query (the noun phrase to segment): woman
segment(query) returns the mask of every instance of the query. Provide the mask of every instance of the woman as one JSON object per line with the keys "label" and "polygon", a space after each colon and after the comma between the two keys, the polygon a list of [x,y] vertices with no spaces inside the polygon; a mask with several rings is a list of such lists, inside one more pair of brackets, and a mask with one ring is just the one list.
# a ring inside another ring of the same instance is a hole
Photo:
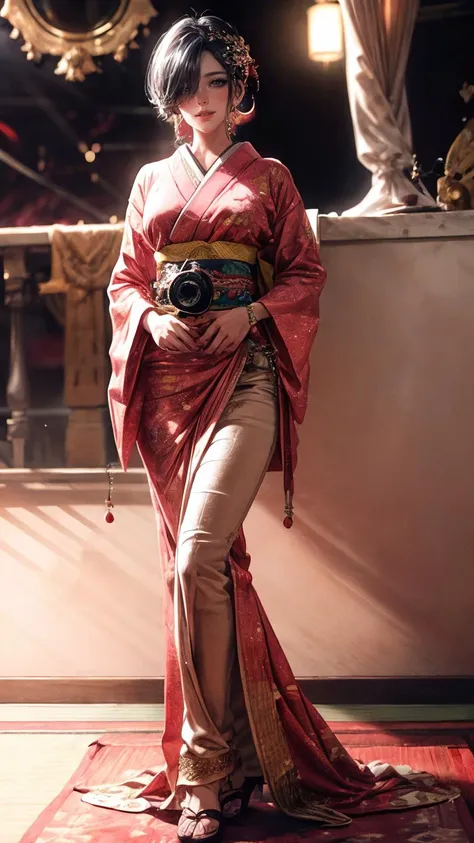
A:
{"label": "woman", "polygon": [[301,199],[287,169],[277,161],[262,158],[249,143],[232,143],[235,127],[243,118],[238,105],[257,88],[256,66],[244,42],[230,25],[213,16],[180,20],[161,39],[151,59],[148,76],[150,97],[163,118],[174,119],[178,138],[187,141],[168,159],[143,167],[131,191],[121,255],[109,287],[113,330],[110,405],[118,449],[125,469],[135,440],[146,468],[159,527],[160,550],[166,585],[166,690],[162,769],[148,770],[119,786],[107,804],[107,788],[83,798],[127,811],[148,808],[150,798],[161,797],[161,808],[182,808],[178,829],[179,840],[216,840],[224,817],[241,812],[253,788],[265,778],[277,806],[292,816],[314,819],[326,825],[342,825],[359,813],[400,808],[400,797],[409,792],[412,805],[443,801],[447,793],[423,792],[390,770],[383,781],[351,759],[299,689],[252,587],[242,525],[267,469],[283,469],[287,528],[291,525],[296,441],[295,422],[302,423],[306,407],[310,350],[318,325],[318,299],[326,278]]}

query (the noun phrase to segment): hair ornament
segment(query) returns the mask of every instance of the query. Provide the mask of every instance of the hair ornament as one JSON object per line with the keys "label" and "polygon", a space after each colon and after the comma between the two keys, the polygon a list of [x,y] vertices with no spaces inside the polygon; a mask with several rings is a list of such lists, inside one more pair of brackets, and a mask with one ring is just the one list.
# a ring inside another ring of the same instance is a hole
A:
{"label": "hair ornament", "polygon": [[225,44],[223,55],[223,60],[229,68],[231,75],[238,75],[246,85],[249,77],[253,78],[258,90],[258,83],[259,79],[257,70],[257,66],[250,54],[250,48],[245,42],[243,37],[236,34],[224,32],[215,28],[211,28],[207,36],[209,41],[219,41]]}

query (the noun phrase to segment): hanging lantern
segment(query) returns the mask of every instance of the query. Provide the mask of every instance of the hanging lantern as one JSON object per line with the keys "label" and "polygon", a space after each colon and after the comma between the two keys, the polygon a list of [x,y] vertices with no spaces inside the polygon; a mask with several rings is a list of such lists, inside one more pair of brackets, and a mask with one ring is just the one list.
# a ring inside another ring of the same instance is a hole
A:
{"label": "hanging lantern", "polygon": [[344,41],[341,11],[337,0],[317,0],[316,4],[307,9],[308,23],[308,52],[310,60],[326,63],[330,63],[341,60],[344,55]]}

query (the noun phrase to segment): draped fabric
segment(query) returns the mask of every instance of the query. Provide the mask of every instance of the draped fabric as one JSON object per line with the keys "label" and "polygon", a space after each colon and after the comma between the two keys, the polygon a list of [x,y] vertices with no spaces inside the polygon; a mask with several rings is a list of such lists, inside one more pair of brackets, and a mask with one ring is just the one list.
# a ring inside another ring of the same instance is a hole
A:
{"label": "draped fabric", "polygon": [[412,168],[412,134],[405,85],[405,75],[411,40],[420,0],[340,0],[344,23],[346,46],[346,69],[348,90],[358,159],[372,174],[372,185],[370,191],[358,205],[345,212],[347,216],[376,215],[437,206],[435,201],[419,182],[419,190],[403,171]]}
{"label": "draped fabric", "polygon": [[[51,279],[40,286],[40,293],[52,301],[51,309],[65,325],[65,402],[70,407],[91,407],[103,405],[106,397],[107,368],[105,354],[104,291],[108,284],[111,271],[117,259],[123,234],[123,226],[97,225],[69,226],[56,225],[52,227],[51,242]],[[60,293],[65,293],[65,303],[61,306],[57,304]]]}
{"label": "draped fabric", "polygon": [[[319,322],[319,296],[326,278],[300,196],[288,171],[281,163],[260,157],[249,143],[234,146],[224,160],[219,158],[197,187],[185,164],[187,152],[181,148],[169,160],[148,166],[139,173],[132,191],[121,254],[109,287],[114,334],[111,350],[113,372],[109,392],[114,431],[124,467],[136,439],[147,471],[158,525],[160,556],[163,569],[166,645],[165,724],[162,746],[165,763],[152,768],[131,770],[127,781],[95,788],[83,783],[83,800],[119,810],[142,811],[155,804],[168,809],[179,807],[178,782],[184,703],[176,641],[182,624],[175,563],[177,540],[193,479],[214,430],[245,365],[248,349],[245,341],[233,352],[213,358],[198,351],[175,355],[158,348],[143,327],[143,316],[154,305],[150,287],[154,279],[156,254],[188,243],[190,251],[205,244],[239,243],[256,249],[262,268],[260,300],[271,314],[265,334],[253,333],[254,342],[269,340],[275,349],[280,419],[280,445],[273,468],[284,468],[285,489],[291,493],[297,441],[295,424],[304,419],[308,390],[309,354]],[[434,804],[456,796],[456,790],[439,788],[422,777],[411,780],[384,764],[373,770],[353,760],[301,692],[253,587],[243,528],[230,537],[229,567],[232,575],[238,660],[245,702],[259,761],[277,806],[290,815],[337,826],[349,823],[351,815]]]}

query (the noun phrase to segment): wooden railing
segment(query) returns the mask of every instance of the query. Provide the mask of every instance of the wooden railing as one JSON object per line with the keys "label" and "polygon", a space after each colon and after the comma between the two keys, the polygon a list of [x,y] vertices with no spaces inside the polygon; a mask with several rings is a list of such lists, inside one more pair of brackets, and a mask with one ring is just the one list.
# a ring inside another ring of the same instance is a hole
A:
{"label": "wooden railing", "polygon": [[[27,343],[25,335],[25,321],[32,299],[37,291],[31,277],[28,264],[33,252],[50,252],[52,226],[33,227],[0,229],[0,254],[3,258],[4,302],[10,327],[10,346],[8,379],[6,393],[6,407],[1,408],[3,417],[7,416],[7,440],[10,448],[3,447],[0,456],[10,467],[21,468],[27,463],[25,449],[33,418],[38,429],[38,417],[67,417],[65,465],[83,467],[103,464],[106,459],[107,444],[104,432],[106,408],[105,386],[100,406],[95,395],[92,406],[85,400],[77,406],[68,406],[68,402],[62,407],[30,406],[31,387],[27,363]],[[53,424],[52,437],[58,436],[58,425]],[[104,344],[104,360],[107,354]]]}

